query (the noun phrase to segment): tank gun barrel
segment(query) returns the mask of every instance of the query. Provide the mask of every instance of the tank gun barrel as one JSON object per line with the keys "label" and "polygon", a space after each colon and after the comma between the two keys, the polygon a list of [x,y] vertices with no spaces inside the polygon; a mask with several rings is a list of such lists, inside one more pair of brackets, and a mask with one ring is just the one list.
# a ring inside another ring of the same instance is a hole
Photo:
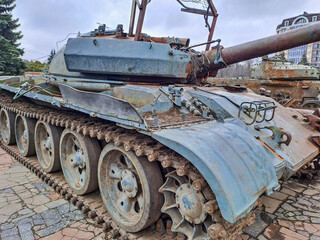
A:
{"label": "tank gun barrel", "polygon": [[305,27],[294,30],[253,41],[222,49],[220,53],[224,63],[222,62],[217,63],[217,49],[213,49],[205,52],[205,56],[209,61],[208,67],[206,69],[213,72],[225,67],[225,64],[228,65],[251,59],[269,54],[274,53],[293,48],[299,46],[315,42],[320,41],[320,23],[315,23]]}

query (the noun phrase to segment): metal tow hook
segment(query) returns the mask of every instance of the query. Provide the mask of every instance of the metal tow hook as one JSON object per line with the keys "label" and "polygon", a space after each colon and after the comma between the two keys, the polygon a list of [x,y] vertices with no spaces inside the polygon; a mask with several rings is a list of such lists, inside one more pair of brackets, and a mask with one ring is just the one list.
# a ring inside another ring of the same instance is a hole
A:
{"label": "metal tow hook", "polygon": [[267,129],[272,131],[272,135],[270,138],[276,141],[279,145],[284,144],[288,146],[292,140],[292,138],[291,134],[283,130],[283,128],[281,128],[274,126],[267,126],[263,127],[255,126],[255,130],[259,131],[262,129]]}
{"label": "metal tow hook", "polygon": [[318,109],[313,112],[314,113],[307,115],[305,115],[303,116],[307,118],[307,122],[314,128],[319,131],[320,129],[320,109]]}

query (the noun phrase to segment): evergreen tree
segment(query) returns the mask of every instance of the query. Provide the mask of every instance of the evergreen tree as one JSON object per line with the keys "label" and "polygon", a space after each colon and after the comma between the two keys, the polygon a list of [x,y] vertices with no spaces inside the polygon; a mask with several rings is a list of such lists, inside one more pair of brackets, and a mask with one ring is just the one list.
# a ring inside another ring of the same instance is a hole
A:
{"label": "evergreen tree", "polygon": [[25,67],[21,57],[24,53],[24,51],[18,47],[21,45],[17,42],[23,37],[21,31],[14,31],[21,25],[18,23],[19,19],[13,19],[12,12],[16,5],[14,4],[15,0],[0,0],[0,75],[18,75],[22,73]]}
{"label": "evergreen tree", "polygon": [[49,56],[47,60],[47,64],[50,65],[52,60],[56,53],[57,52],[53,49],[52,49]]}
{"label": "evergreen tree", "polygon": [[307,59],[306,53],[304,53],[301,60],[298,64],[305,65],[309,65],[309,63]]}

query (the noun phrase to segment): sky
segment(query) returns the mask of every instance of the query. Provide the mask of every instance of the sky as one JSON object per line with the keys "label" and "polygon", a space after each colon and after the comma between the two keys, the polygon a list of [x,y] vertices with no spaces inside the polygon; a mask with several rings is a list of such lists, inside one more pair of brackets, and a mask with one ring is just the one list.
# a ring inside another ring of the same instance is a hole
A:
{"label": "sky", "polygon": [[[123,24],[127,33],[128,29],[132,0],[16,0],[16,8],[13,13],[14,18],[19,18],[20,28],[24,36],[21,42],[21,47],[25,49],[24,59],[46,61],[47,56],[52,49],[57,49],[56,43],[69,37],[75,37],[78,32],[88,32],[98,27],[98,23],[104,23],[113,30],[119,24]],[[319,0],[213,0],[219,14],[213,39],[222,38],[222,45],[226,47],[276,34],[276,28],[284,18],[290,18],[301,14],[305,11],[309,13],[320,13],[320,7]],[[143,32],[153,36],[169,37],[190,37],[192,45],[207,41],[208,32],[202,16],[188,13],[184,13],[180,11],[181,6],[174,0],[151,0],[147,9]],[[66,41],[57,44],[60,49]]]}

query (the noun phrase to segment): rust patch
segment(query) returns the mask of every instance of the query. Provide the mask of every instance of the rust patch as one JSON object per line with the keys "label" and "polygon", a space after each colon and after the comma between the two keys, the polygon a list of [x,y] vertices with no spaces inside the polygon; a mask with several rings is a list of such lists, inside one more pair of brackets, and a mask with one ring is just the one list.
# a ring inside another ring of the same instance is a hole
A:
{"label": "rust patch", "polygon": [[[174,124],[188,122],[198,121],[203,120],[203,121],[207,120],[205,119],[201,116],[196,116],[192,114],[185,114],[181,113],[178,109],[174,108],[173,108],[168,111],[163,113],[157,113],[153,116],[152,112],[148,112],[143,115],[143,117],[148,125],[154,125],[154,119],[157,118],[158,120],[158,125],[160,126]],[[183,120],[183,116],[184,114],[184,118]]]}
{"label": "rust patch", "polygon": [[269,150],[278,158],[282,161],[284,161],[284,159],[279,155],[270,147],[264,142],[259,138],[256,139],[260,142]]}

